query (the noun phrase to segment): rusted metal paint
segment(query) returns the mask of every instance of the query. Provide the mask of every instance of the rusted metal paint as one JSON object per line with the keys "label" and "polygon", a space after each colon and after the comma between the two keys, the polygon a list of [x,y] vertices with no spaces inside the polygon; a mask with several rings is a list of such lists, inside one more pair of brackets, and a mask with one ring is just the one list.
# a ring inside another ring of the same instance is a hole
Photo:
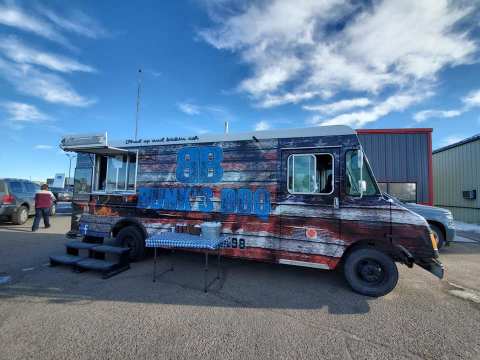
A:
{"label": "rusted metal paint", "polygon": [[[350,197],[345,193],[345,180],[343,174],[345,151],[360,146],[355,135],[334,136],[283,139],[229,141],[203,144],[211,148],[216,147],[223,149],[220,163],[222,176],[213,182],[201,182],[207,178],[199,176],[196,181],[180,182],[177,177],[178,153],[190,145],[184,144],[145,146],[139,148],[137,185],[138,197],[121,195],[92,195],[89,201],[74,201],[74,213],[72,217],[72,229],[93,236],[110,236],[113,226],[124,218],[136,218],[144,227],[148,234],[172,230],[177,223],[197,225],[205,221],[218,221],[222,223],[222,233],[229,238],[229,247],[222,250],[223,255],[248,259],[275,262],[320,264],[323,268],[334,269],[347,248],[358,241],[371,240],[388,242],[392,240],[406,247],[419,257],[432,258],[431,249],[423,243],[428,240],[428,230],[424,219],[402,207],[389,203],[380,196],[365,197],[361,199]],[[286,185],[286,159],[291,153],[308,152],[309,147],[314,152],[331,153],[334,157],[334,192],[329,195],[295,195],[288,193]],[[258,214],[255,210],[255,193],[260,190],[269,194],[268,213]],[[160,195],[161,189],[168,189],[173,202],[166,206]],[[333,208],[334,197],[340,198],[340,209]],[[236,194],[227,202],[226,197],[232,194]],[[196,168],[192,164],[191,169],[195,174]],[[205,205],[206,195],[210,205]],[[307,236],[307,231],[316,236]]]}

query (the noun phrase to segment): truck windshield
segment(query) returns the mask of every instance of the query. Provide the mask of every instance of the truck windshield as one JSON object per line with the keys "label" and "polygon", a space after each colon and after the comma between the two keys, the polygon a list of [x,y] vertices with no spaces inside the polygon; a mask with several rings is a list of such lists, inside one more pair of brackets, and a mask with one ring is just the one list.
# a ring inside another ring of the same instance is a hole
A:
{"label": "truck windshield", "polygon": [[[358,165],[358,156],[359,150],[351,150],[346,152],[346,194],[354,196],[360,196],[361,194],[359,184],[360,179],[366,181],[366,190],[362,195],[375,195],[379,194],[378,188],[374,180],[367,162],[365,157],[362,172]],[[362,174],[363,179],[360,178]]]}

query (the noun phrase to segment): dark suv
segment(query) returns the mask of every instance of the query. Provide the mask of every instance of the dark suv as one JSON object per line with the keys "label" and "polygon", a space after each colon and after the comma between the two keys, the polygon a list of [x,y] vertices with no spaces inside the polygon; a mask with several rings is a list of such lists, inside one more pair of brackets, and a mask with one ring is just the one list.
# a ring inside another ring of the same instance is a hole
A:
{"label": "dark suv", "polygon": [[[7,179],[0,179],[0,219],[10,220],[15,224],[22,225],[28,220],[28,216],[35,214],[35,193],[40,189],[39,185],[27,180],[6,178]],[[56,211],[56,205],[54,203],[51,209],[51,215],[54,215]]]}

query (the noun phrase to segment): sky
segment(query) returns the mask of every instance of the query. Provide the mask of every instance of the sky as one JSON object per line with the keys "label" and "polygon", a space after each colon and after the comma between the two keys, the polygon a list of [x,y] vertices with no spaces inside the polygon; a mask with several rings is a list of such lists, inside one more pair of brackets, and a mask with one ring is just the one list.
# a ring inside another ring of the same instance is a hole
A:
{"label": "sky", "polygon": [[57,173],[68,173],[69,159],[58,145],[63,134],[108,133],[108,139],[125,139],[134,137],[137,89],[140,77],[139,138],[178,136],[223,132],[224,122],[228,120],[230,132],[342,124],[357,128],[433,128],[433,147],[437,148],[480,133],[480,83],[479,70],[480,2],[463,0],[386,0],[382,1],[298,0],[244,1],[228,0],[142,1],[69,1],[67,8],[64,1],[0,1],[0,177],[19,177],[43,180]]}

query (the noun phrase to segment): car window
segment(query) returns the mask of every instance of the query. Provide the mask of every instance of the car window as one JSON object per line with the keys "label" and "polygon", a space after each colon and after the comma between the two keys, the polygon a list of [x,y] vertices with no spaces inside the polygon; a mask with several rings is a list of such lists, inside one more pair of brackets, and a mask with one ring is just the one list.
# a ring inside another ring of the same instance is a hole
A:
{"label": "car window", "polygon": [[2,195],[6,192],[6,188],[5,183],[4,181],[0,181],[0,194],[2,194]]}
{"label": "car window", "polygon": [[18,181],[13,181],[9,183],[10,187],[10,191],[13,193],[22,193],[24,191],[23,188],[22,183]]}
{"label": "car window", "polygon": [[24,184],[26,188],[27,192],[32,193],[34,193],[36,191],[35,187],[33,183],[24,183]]}

